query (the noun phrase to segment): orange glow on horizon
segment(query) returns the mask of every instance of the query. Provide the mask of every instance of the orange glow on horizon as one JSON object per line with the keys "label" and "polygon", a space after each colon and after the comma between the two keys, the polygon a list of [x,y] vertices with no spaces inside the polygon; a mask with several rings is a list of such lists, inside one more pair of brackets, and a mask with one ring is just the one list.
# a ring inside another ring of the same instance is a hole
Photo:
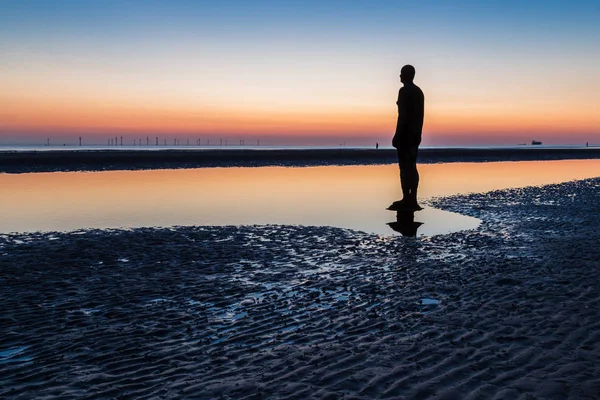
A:
{"label": "orange glow on horizon", "polygon": [[[318,110],[292,110],[251,108],[240,106],[235,109],[218,107],[180,108],[108,105],[72,101],[53,103],[0,98],[0,130],[44,134],[49,131],[59,131],[67,133],[125,131],[135,133],[159,134],[163,133],[184,134],[207,133],[215,134],[236,132],[242,135],[270,135],[295,134],[309,137],[325,134],[333,136],[356,134],[370,135],[391,133],[394,129],[396,116],[394,108],[361,110],[356,108]],[[565,112],[559,113],[546,109],[471,109],[465,105],[464,109],[427,109],[424,131],[445,137],[445,132],[460,136],[477,133],[503,132],[509,136],[511,132],[527,133],[544,131],[550,133],[594,131],[600,126],[600,113],[591,115],[586,109],[572,108]]]}
{"label": "orange glow on horizon", "polygon": [[61,103],[57,105],[45,103],[30,104],[0,99],[0,129],[16,131],[39,132],[58,130],[65,132],[79,132],[84,131],[99,132],[124,131],[151,133],[187,133],[208,132],[212,133],[233,132],[244,134],[281,134],[282,132],[309,136],[323,134],[369,133],[390,130],[389,126],[395,122],[395,116],[384,112],[335,109],[326,111],[312,110],[283,111],[245,108],[229,109],[214,107],[182,108],[127,107],[90,104]]}

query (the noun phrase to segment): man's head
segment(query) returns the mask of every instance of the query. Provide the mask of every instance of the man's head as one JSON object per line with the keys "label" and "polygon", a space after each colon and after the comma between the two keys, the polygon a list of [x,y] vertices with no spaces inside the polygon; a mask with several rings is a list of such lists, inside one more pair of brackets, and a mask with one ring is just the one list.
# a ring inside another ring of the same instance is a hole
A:
{"label": "man's head", "polygon": [[411,65],[406,65],[402,67],[400,76],[402,84],[403,83],[409,83],[413,82],[415,74],[415,68]]}

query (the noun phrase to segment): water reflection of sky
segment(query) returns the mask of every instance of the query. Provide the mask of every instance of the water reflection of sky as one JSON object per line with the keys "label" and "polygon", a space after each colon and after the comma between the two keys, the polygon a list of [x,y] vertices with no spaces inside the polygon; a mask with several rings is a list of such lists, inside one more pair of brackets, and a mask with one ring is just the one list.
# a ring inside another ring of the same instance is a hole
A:
{"label": "water reflection of sky", "polygon": [[[400,196],[398,173],[396,165],[361,166],[289,168],[279,167],[249,168],[216,168],[202,169],[20,174],[16,175],[0,174],[0,232],[20,232],[98,228],[187,225],[227,225],[284,224],[340,227],[387,235],[397,234],[386,224],[396,220],[396,214],[384,209]],[[600,160],[562,160],[564,161],[428,164],[420,166],[421,181],[420,198],[426,198],[471,192],[482,192],[503,188],[545,184],[595,176],[600,176]],[[423,223],[418,229],[418,235],[429,235],[473,228],[479,223],[475,219],[427,207],[415,215],[415,221]]]}

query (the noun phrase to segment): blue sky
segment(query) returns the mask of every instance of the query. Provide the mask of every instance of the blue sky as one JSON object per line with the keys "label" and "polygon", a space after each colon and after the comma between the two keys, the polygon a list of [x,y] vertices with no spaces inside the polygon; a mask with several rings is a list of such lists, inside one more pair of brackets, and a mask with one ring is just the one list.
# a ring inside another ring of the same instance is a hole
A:
{"label": "blue sky", "polygon": [[[22,108],[35,101],[35,107],[46,110],[38,115],[19,111],[0,116],[0,139],[41,131],[48,120],[47,129],[56,132],[75,123],[63,120],[59,108],[51,112],[46,104],[60,104],[68,93],[86,108],[78,111],[93,121],[93,102],[140,109],[164,110],[176,104],[182,109],[202,108],[221,115],[222,121],[208,124],[205,116],[187,125],[207,135],[212,130],[233,132],[241,126],[259,123],[224,108],[240,101],[245,114],[260,114],[264,120],[274,113],[278,122],[264,129],[297,136],[305,132],[296,128],[299,117],[336,125],[324,115],[366,113],[354,135],[385,138],[386,127],[394,118],[393,102],[398,87],[397,70],[407,61],[417,66],[417,78],[427,93],[431,138],[435,144],[455,133],[462,140],[479,129],[494,133],[495,142],[505,129],[511,142],[521,123],[529,131],[542,131],[561,124],[559,119],[543,121],[545,106],[552,115],[559,113],[561,93],[566,92],[569,116],[559,130],[563,141],[569,141],[568,123],[578,125],[572,130],[586,135],[600,130],[597,117],[587,108],[600,88],[600,56],[596,46],[600,41],[600,8],[595,2],[521,1],[186,1],[4,1],[0,3],[0,51],[3,55],[0,104],[20,103]],[[525,114],[511,113],[511,97]],[[514,126],[500,124],[503,111]],[[318,134],[317,124],[305,130]],[[338,120],[339,133],[348,128]],[[239,121],[229,127],[225,118]],[[469,126],[470,114],[478,121]],[[22,122],[38,118],[38,124]],[[106,129],[120,130],[118,123]],[[93,129],[83,123],[81,130]],[[66,89],[62,95],[60,81]]]}

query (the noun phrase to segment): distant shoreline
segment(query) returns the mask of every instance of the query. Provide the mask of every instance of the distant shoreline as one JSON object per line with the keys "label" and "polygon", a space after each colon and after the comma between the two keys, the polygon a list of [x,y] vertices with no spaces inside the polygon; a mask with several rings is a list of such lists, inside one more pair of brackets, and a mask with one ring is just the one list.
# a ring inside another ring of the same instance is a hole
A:
{"label": "distant shoreline", "polygon": [[[361,165],[392,164],[398,162],[395,149],[359,149],[341,148],[337,149],[255,149],[251,150],[237,149],[216,149],[158,150],[154,151],[134,150],[64,150],[0,152],[0,173],[14,173],[76,171],[128,170],[227,167],[246,167],[279,166],[294,167],[336,165]],[[526,147],[520,148],[426,148],[419,151],[419,163],[526,161],[572,159],[600,159],[600,148],[562,148]]]}

